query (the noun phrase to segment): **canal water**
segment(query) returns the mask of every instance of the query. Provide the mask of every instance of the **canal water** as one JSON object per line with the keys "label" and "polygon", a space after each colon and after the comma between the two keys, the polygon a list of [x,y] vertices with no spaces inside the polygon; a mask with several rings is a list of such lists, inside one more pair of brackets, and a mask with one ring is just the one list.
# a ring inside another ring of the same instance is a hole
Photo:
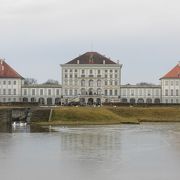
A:
{"label": "canal water", "polygon": [[0,138],[0,180],[180,180],[180,123],[144,123],[140,125],[121,125],[99,126],[87,126],[65,127],[49,127],[39,129],[34,127],[27,126],[23,127],[14,127],[11,129],[1,129]]}

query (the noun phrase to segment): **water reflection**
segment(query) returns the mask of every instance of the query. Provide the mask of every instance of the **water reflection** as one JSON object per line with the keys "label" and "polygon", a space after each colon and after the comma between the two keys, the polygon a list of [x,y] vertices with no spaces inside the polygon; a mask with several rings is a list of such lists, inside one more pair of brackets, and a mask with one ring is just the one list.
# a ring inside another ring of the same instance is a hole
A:
{"label": "water reflection", "polygon": [[47,132],[54,131],[51,128],[47,127],[43,127],[38,125],[22,124],[1,124],[0,127],[0,133],[34,133]]}
{"label": "water reflection", "polygon": [[[180,123],[166,124],[155,124],[127,125],[103,126],[55,127],[47,127],[52,133],[47,132],[41,133],[0,133],[0,179],[6,180],[23,179],[30,180],[34,179],[47,180],[51,179],[80,180],[117,180],[121,179],[126,180],[180,180]],[[23,130],[18,128],[13,132],[31,132],[33,127],[27,127]]]}
{"label": "water reflection", "polygon": [[[107,157],[107,153],[110,156],[112,156],[115,149],[120,149],[121,143],[121,134],[119,130],[113,131],[109,133],[111,130],[110,126],[108,131],[103,128],[100,126],[96,127],[88,128],[90,127],[72,128],[59,128],[59,132],[61,133],[60,143],[61,143],[60,147],[61,151],[70,151],[82,158],[86,158],[87,154],[89,159],[95,158],[98,159],[102,158]],[[58,131],[57,127],[55,131]]]}

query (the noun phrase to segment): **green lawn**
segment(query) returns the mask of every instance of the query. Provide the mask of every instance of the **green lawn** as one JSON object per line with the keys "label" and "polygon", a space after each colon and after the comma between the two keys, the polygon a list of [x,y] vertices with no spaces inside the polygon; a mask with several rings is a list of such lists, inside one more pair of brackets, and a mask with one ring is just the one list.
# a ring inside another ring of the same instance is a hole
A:
{"label": "green lawn", "polygon": [[54,108],[51,120],[50,122],[41,122],[41,124],[63,125],[84,124],[112,124],[129,123],[150,122],[180,122],[180,107],[145,107],[147,108],[141,107],[61,107],[57,108]]}

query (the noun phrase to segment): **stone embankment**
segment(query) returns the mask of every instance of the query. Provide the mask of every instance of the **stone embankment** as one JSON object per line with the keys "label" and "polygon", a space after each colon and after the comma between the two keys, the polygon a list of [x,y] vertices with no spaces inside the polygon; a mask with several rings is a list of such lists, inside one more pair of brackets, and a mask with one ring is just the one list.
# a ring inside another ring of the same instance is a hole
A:
{"label": "stone embankment", "polygon": [[6,125],[10,124],[14,121],[25,121],[29,123],[37,122],[44,121],[42,122],[47,122],[49,119],[51,109],[49,108],[29,107],[25,107],[25,108],[20,107],[14,108],[16,107],[6,107],[4,108],[0,108],[0,125]]}

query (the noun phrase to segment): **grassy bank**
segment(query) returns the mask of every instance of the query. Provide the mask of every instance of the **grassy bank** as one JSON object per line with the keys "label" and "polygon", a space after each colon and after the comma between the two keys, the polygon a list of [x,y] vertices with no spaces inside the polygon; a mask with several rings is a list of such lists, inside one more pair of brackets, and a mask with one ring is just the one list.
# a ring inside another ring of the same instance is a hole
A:
{"label": "grassy bank", "polygon": [[52,125],[84,125],[109,124],[132,123],[149,122],[180,122],[180,107],[153,107],[149,108],[139,107],[99,107],[101,108],[95,107],[61,107],[59,108],[55,108],[53,111],[52,117],[50,122],[44,122],[40,121],[39,123],[43,125],[51,124]]}

